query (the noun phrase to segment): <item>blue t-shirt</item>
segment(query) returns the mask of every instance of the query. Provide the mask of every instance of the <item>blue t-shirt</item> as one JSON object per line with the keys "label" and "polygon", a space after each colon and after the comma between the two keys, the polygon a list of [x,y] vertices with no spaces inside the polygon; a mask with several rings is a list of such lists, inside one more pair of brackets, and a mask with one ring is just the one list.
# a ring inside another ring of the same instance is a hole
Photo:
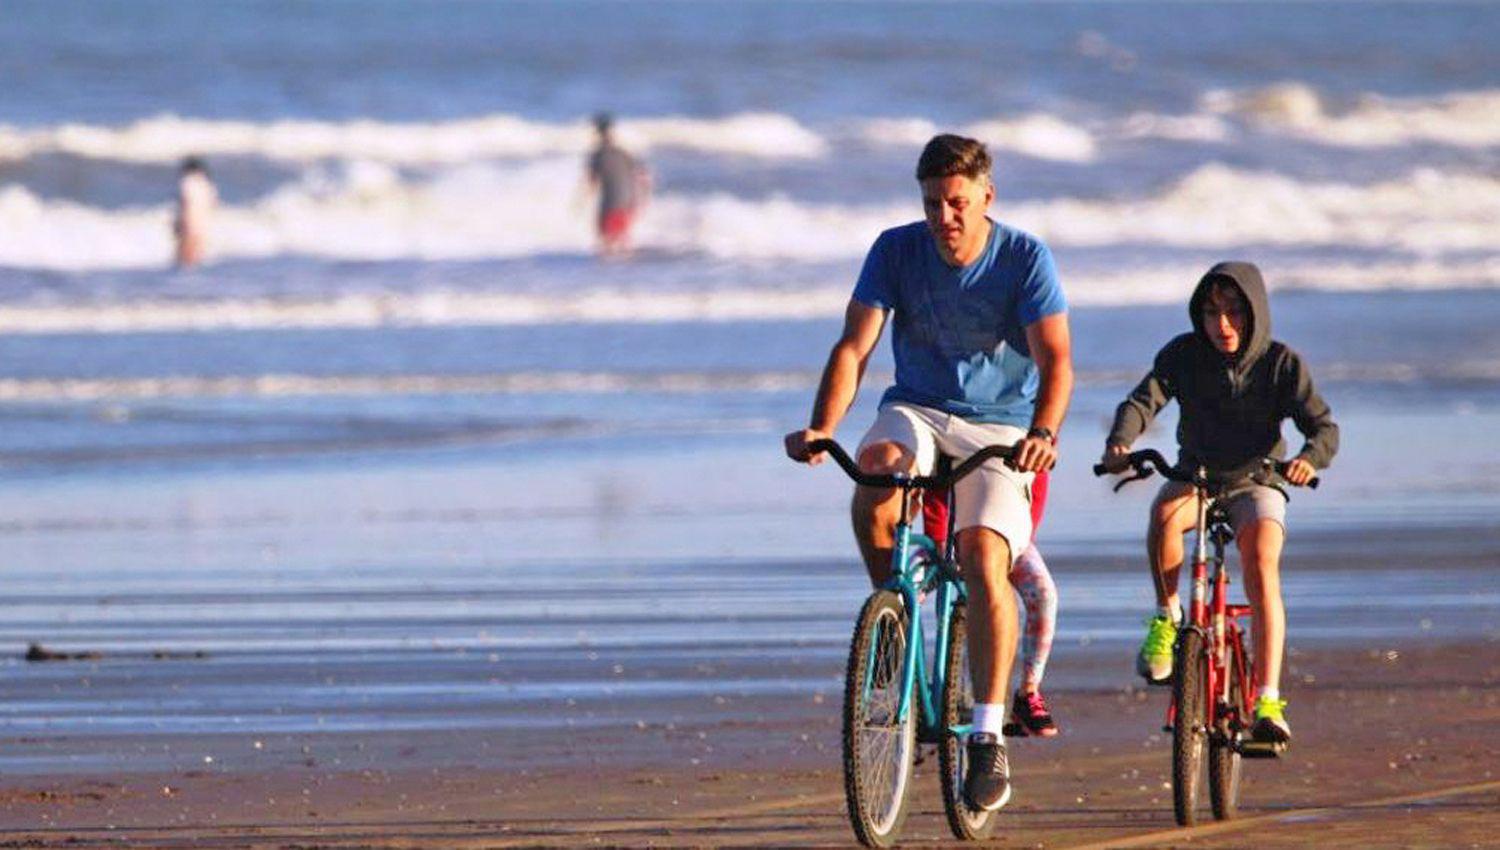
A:
{"label": "blue t-shirt", "polygon": [[976,422],[1030,425],[1040,378],[1023,330],[1041,318],[1066,311],[1066,303],[1050,251],[1035,236],[992,221],[991,235],[981,255],[967,267],[955,268],[944,262],[925,222],[918,222],[884,231],[869,251],[853,295],[855,301],[893,313],[892,342],[896,369],[895,384],[885,392],[881,403],[901,401],[941,410]]}

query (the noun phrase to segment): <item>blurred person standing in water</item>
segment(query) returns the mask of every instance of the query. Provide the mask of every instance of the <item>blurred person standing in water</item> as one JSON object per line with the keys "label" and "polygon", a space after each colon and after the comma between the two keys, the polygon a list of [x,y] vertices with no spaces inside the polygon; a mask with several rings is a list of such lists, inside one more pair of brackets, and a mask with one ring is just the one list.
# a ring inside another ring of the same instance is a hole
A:
{"label": "blurred person standing in water", "polygon": [[218,193],[201,158],[191,155],[183,160],[180,170],[173,230],[176,241],[175,263],[180,268],[192,267],[204,259],[209,223],[218,202]]}
{"label": "blurred person standing in water", "polygon": [[593,120],[596,136],[595,146],[588,158],[586,170],[589,189],[598,195],[597,226],[600,253],[606,257],[624,257],[630,251],[629,232],[640,209],[644,205],[650,186],[649,172],[640,161],[617,144],[613,135],[613,117],[607,113],[598,113]]}

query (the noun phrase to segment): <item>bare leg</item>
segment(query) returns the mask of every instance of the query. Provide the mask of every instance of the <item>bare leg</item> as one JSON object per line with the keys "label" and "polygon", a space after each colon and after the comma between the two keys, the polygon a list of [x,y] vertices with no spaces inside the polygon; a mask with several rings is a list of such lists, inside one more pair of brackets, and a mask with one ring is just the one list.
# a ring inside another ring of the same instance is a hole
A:
{"label": "bare leg", "polygon": [[[900,518],[900,494],[898,490],[856,486],[851,510],[854,532],[872,584],[877,587],[889,579],[895,528]],[[897,443],[886,442],[869,445],[861,452],[857,461],[861,471],[870,474],[889,474],[911,471],[915,461],[914,453]]]}
{"label": "bare leg", "polygon": [[204,252],[204,240],[201,234],[194,232],[185,232],[179,236],[176,253],[176,264],[183,268],[194,266],[201,262]]}
{"label": "bare leg", "polygon": [[1184,534],[1196,524],[1196,500],[1189,490],[1184,496],[1166,493],[1153,504],[1147,536],[1148,557],[1158,605],[1176,610],[1180,605],[1178,590],[1179,577],[1184,560]]}
{"label": "bare leg", "polygon": [[1278,522],[1263,519],[1242,529],[1237,536],[1247,594],[1252,610],[1252,632],[1259,688],[1279,688],[1285,633],[1285,615],[1279,579],[1279,560],[1284,542],[1284,529]]}
{"label": "bare leg", "polygon": [[1015,593],[1008,578],[1011,562],[1009,545],[1003,536],[988,528],[972,527],[960,531],[958,537],[959,558],[969,596],[969,621],[968,644],[976,703],[1004,704],[1018,639],[1019,627]]}

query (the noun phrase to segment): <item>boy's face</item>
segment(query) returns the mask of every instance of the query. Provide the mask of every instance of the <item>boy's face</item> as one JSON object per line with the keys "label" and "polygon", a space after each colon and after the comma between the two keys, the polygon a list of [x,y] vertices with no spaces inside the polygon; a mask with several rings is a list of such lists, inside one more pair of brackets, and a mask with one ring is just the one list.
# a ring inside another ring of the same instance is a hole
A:
{"label": "boy's face", "polygon": [[1213,286],[1202,303],[1201,324],[1211,343],[1223,354],[1234,354],[1242,348],[1248,325],[1248,314],[1243,298],[1236,290]]}

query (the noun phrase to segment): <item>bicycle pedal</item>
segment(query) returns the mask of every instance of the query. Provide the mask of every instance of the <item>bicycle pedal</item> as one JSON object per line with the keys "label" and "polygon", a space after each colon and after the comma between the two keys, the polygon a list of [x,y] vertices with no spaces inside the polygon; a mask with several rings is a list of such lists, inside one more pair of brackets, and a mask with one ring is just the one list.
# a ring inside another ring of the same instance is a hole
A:
{"label": "bicycle pedal", "polygon": [[1002,728],[1002,736],[1016,738],[1020,737],[1028,737],[1028,732],[1022,725],[1014,721],[1007,721]]}
{"label": "bicycle pedal", "polygon": [[1240,741],[1236,749],[1243,758],[1273,759],[1278,758],[1287,750],[1289,745],[1285,742],[1260,742],[1252,740]]}

